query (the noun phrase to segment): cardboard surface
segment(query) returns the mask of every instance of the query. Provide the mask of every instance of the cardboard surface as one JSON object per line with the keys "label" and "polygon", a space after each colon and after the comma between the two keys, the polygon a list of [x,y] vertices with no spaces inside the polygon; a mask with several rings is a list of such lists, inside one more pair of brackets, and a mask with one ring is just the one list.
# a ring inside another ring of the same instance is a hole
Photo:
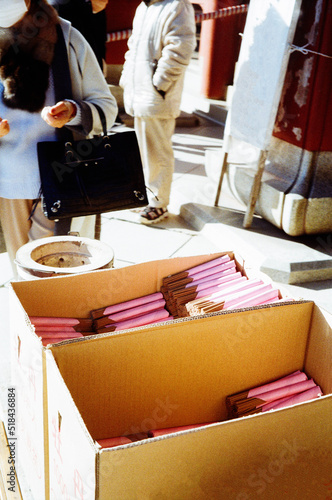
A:
{"label": "cardboard surface", "polygon": [[10,446],[11,442],[7,437],[5,423],[0,420],[0,498],[3,500],[23,500],[22,498],[21,489],[17,477],[15,469],[15,456],[13,456],[10,450]]}
{"label": "cardboard surface", "polygon": [[48,437],[47,430],[44,426],[45,413],[47,416],[47,388],[45,382],[45,367],[40,339],[32,334],[25,311],[15,297],[10,295],[10,318],[11,352],[12,382],[16,390],[17,400],[17,434],[19,438],[18,467],[18,474],[21,467],[24,467],[24,473],[29,479],[30,485],[34,498],[44,498],[48,489],[48,467],[45,467],[45,447]]}
{"label": "cardboard surface", "polygon": [[328,394],[332,393],[332,379],[331,375],[332,369],[332,343],[331,338],[332,320],[332,316],[318,307],[314,307],[310,332],[305,362],[305,368],[308,375],[315,379],[320,386],[324,394]]}
{"label": "cardboard surface", "polygon": [[[12,283],[12,349],[19,399],[28,410],[22,411],[20,455],[24,461],[26,475],[37,499],[77,498],[87,500],[101,499],[166,498],[228,498],[232,499],[284,497],[328,492],[328,471],[331,460],[331,374],[332,352],[331,315],[323,312],[312,302],[271,305],[234,312],[223,312],[203,317],[182,319],[126,331],[64,342],[44,348],[31,327],[27,315],[68,316],[88,317],[91,310],[154,292],[159,289],[163,277],[222,255],[215,255],[172,259],[74,276]],[[225,396],[276,379],[298,369],[303,370],[321,386],[326,397],[285,409],[226,422]],[[199,429],[147,440],[111,449],[100,449],[95,440],[161,428],[211,422],[221,421]]]}
{"label": "cardboard surface", "polygon": [[86,499],[88,490],[88,498],[95,498],[96,484],[96,453],[94,443],[88,433],[76,407],[71,403],[71,398],[55,363],[48,360],[48,378],[51,382],[50,387],[51,395],[48,400],[48,419],[49,439],[48,460],[50,476],[50,498],[54,500],[65,499]]}
{"label": "cardboard surface", "polygon": [[[305,408],[299,406],[264,415],[259,415],[217,425],[136,445],[121,449],[110,449],[101,453],[100,496],[101,500],[142,498],[189,499],[218,500],[222,498],[233,500],[261,498],[268,500],[275,498],[297,499],[304,498],[328,498],[328,490],[330,482],[332,433],[331,419],[326,420],[331,413],[331,401],[325,398],[320,401],[307,404]],[[322,415],[317,420],[317,412]],[[111,477],[117,479],[110,481]]]}
{"label": "cardboard surface", "polygon": [[[89,317],[90,310],[153,292],[160,288],[162,278],[170,273],[176,272],[220,256],[222,253],[185,258],[173,259],[132,266],[127,268],[93,272],[69,277],[47,278],[39,280],[13,282],[10,297],[10,322],[12,379],[17,391],[19,408],[17,425],[20,436],[20,451],[18,469],[23,468],[35,499],[49,499],[49,461],[47,456],[49,431],[47,413],[48,409],[47,394],[47,385],[44,356],[46,349],[39,338],[35,335],[28,316],[65,316]],[[239,257],[239,270],[244,268]],[[226,252],[233,258],[234,252]]]}
{"label": "cardboard surface", "polygon": [[198,429],[140,441],[133,444],[102,450],[95,446],[96,472],[95,493],[92,486],[91,455],[80,453],[76,465],[66,457],[62,465],[67,471],[75,466],[82,479],[81,487],[88,499],[176,498],[228,499],[273,498],[303,498],[304,493],[319,498],[328,493],[332,455],[332,395],[325,395],[317,400],[272,412],[226,421],[225,396],[273,380],[298,369],[308,372],[321,386],[330,387],[332,357],[325,348],[331,345],[331,315],[324,314],[313,302],[302,302],[178,322],[71,344],[54,346],[47,352],[47,364],[57,366],[60,370],[47,370],[49,389],[60,376],[65,384],[56,386],[58,408],[54,412],[76,415],[75,431],[62,436],[73,448],[78,449],[91,440],[133,433],[145,432],[151,428],[161,428],[205,422],[222,421]]}
{"label": "cardboard surface", "polygon": [[237,315],[225,314],[165,324],[125,334],[119,333],[110,337],[98,338],[52,348],[56,361],[91,435],[96,439],[119,436],[126,433],[132,433],[146,421],[153,420],[152,415],[167,401],[175,408],[159,428],[224,420],[226,416],[225,396],[232,394],[303,368],[308,332],[313,303],[304,303],[241,312]]}

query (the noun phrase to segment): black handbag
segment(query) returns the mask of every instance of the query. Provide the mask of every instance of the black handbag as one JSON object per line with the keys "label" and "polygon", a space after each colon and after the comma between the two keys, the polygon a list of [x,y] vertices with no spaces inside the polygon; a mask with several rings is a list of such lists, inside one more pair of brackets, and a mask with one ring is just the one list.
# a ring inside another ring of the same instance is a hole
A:
{"label": "black handbag", "polygon": [[[43,210],[46,217],[52,220],[68,219],[72,217],[100,214],[113,211],[146,206],[148,203],[140,154],[135,131],[131,130],[107,134],[105,116],[101,108],[94,104],[98,111],[103,129],[102,135],[76,141],[72,140],[72,134],[65,128],[56,130],[63,139],[55,141],[46,141],[37,143],[37,149],[41,182],[41,197]],[[56,81],[55,87],[58,91],[57,100],[71,97],[71,89],[68,62],[66,72],[64,68],[63,57],[67,58],[62,49],[62,55],[57,54],[61,68],[61,81],[58,88]],[[57,44],[65,48],[61,27],[58,33],[60,38]],[[53,69],[55,77],[59,69]],[[61,93],[63,97],[59,97],[59,86]],[[64,79],[68,80],[64,86]]]}

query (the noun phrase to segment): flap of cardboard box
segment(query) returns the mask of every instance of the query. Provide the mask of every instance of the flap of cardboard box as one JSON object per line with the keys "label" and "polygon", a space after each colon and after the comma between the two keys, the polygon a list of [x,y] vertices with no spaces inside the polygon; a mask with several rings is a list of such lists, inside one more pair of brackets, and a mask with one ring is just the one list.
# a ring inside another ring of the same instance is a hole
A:
{"label": "flap of cardboard box", "polygon": [[163,278],[167,276],[214,259],[227,253],[231,259],[235,259],[238,270],[244,273],[243,260],[232,252],[222,252],[224,253],[161,260],[128,266],[124,268],[103,270],[72,276],[56,277],[30,281],[13,282],[12,286],[26,312],[31,316],[53,316],[82,318],[90,316],[90,311],[146,295],[160,290]]}

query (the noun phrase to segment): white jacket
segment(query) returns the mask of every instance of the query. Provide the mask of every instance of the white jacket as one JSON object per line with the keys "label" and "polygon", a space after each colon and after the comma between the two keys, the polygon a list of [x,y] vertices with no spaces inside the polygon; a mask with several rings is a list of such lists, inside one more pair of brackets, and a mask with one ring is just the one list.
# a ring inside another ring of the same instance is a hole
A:
{"label": "white jacket", "polygon": [[[125,55],[125,61],[119,85],[124,89],[124,104],[127,113],[133,116],[142,117],[152,116],[166,118],[179,116],[179,112],[185,72],[196,44],[196,29],[193,5],[187,0],[151,0],[148,6],[143,2],[137,8],[133,22],[132,34],[128,41],[128,50]],[[164,97],[158,93],[158,89],[166,93]]]}

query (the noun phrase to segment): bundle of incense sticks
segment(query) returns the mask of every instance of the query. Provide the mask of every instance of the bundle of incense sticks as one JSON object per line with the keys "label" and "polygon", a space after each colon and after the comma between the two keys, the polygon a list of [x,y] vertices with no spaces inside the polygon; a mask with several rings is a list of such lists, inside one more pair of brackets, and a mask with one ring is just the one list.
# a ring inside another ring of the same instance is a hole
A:
{"label": "bundle of incense sticks", "polygon": [[274,381],[255,388],[226,397],[226,405],[228,412],[228,418],[235,418],[282,408],[298,403],[314,399],[322,395],[320,387],[302,371],[299,370],[286,376]]}
{"label": "bundle of incense sticks", "polygon": [[[176,300],[178,308],[179,315],[183,317],[192,315],[203,314],[205,313],[200,311],[194,306],[205,303],[207,298],[215,295],[224,297],[233,292],[246,289],[252,286],[251,282],[244,276],[237,277],[234,273],[234,278],[223,283],[216,284],[210,287],[197,292],[196,297],[192,300],[187,300],[183,297],[181,297]],[[219,304],[218,302],[218,307],[214,310],[218,310],[223,307],[224,300],[222,298]]]}
{"label": "bundle of incense sticks", "polygon": [[29,318],[35,329],[35,333],[41,338],[44,346],[66,340],[83,337],[85,335],[89,335],[93,334],[93,323],[91,319],[81,318],[77,319],[77,318],[30,316]]}
{"label": "bundle of incense sticks", "polygon": [[135,317],[143,315],[156,310],[163,309],[166,303],[164,299],[160,299],[140,306],[134,307],[120,311],[116,313],[110,314],[101,318],[96,318],[94,321],[94,327],[96,331],[104,327],[127,320],[131,319]]}
{"label": "bundle of incense sticks", "polygon": [[93,310],[90,313],[92,320],[97,319],[107,315],[115,313],[138,306],[152,302],[158,300],[163,299],[163,294],[160,292],[156,292],[151,294],[132,299],[128,301],[118,303],[105,307],[99,309]]}
{"label": "bundle of incense sticks", "polygon": [[140,327],[140,326],[151,325],[155,323],[172,320],[173,318],[165,308],[161,308],[156,310],[149,313],[134,317],[127,320],[115,323],[110,324],[102,328],[96,330],[97,333],[107,333],[122,330]]}
{"label": "bundle of incense sticks", "polygon": [[222,310],[249,307],[279,301],[279,290],[274,288],[272,284],[265,284],[262,280],[256,279],[247,279],[246,283],[237,282],[233,285],[215,290],[207,290],[196,299],[185,304],[185,308],[188,316],[193,316],[205,314]]}
{"label": "bundle of incense sticks", "polygon": [[208,290],[205,294],[229,281],[240,279],[246,280],[247,278],[237,271],[235,261],[227,255],[218,258],[173,275],[164,278],[161,290],[166,301],[166,307],[174,317],[179,317],[188,315],[183,305],[192,300],[204,295],[203,290]]}
{"label": "bundle of incense sticks", "polygon": [[170,288],[166,297],[167,307],[174,316],[186,316],[187,314],[182,306],[190,301],[191,301],[212,292],[212,291],[221,289],[224,284],[227,287],[240,282],[241,281],[245,281],[247,278],[233,268],[217,274],[216,277],[212,276],[208,281],[204,280],[204,281],[199,280],[193,284],[187,285],[182,287],[181,285],[175,288]]}
{"label": "bundle of incense sticks", "polygon": [[163,286],[168,286],[173,282],[188,278],[192,278],[199,273],[203,272],[208,271],[208,274],[213,274],[209,270],[213,269],[212,268],[231,260],[228,255],[222,256],[194,267],[188,269],[163,278]]}
{"label": "bundle of incense sticks", "polygon": [[93,326],[96,333],[105,333],[143,326],[167,320],[173,319],[166,307],[166,302],[161,292],[151,294],[127,301],[108,306],[109,307],[91,311],[91,316],[93,319]]}

